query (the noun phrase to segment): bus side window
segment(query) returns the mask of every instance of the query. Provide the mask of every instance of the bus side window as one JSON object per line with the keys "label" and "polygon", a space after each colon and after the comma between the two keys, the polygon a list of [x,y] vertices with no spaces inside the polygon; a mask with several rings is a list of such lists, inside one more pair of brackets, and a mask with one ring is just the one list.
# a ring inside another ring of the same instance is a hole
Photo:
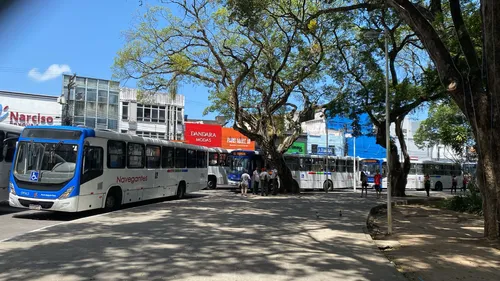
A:
{"label": "bus side window", "polygon": [[14,157],[17,139],[18,138],[11,138],[5,140],[5,144],[4,142],[3,145],[2,155],[4,159],[3,160],[10,163],[12,162]]}
{"label": "bus side window", "polygon": [[148,145],[146,147],[146,159],[147,157],[146,166],[147,168],[151,168],[155,169],[160,168],[161,164],[161,150],[160,146],[156,146]]}
{"label": "bus side window", "polygon": [[85,153],[84,157],[83,162],[82,176],[80,182],[82,184],[98,177],[103,174],[103,149],[100,147],[94,147],[90,146],[85,148]]}
{"label": "bus side window", "polygon": [[206,152],[204,151],[197,151],[197,167],[200,168],[205,168],[207,167],[206,158]]}
{"label": "bus side window", "polygon": [[175,168],[186,168],[186,149],[184,148],[176,148],[175,151]]}
{"label": "bus side window", "polygon": [[126,143],[121,141],[108,140],[107,147],[107,164],[108,168],[114,169],[119,168],[125,168],[126,164]]}
{"label": "bus side window", "polygon": [[174,149],[173,147],[169,147],[163,146],[162,149],[162,168],[174,168]]}

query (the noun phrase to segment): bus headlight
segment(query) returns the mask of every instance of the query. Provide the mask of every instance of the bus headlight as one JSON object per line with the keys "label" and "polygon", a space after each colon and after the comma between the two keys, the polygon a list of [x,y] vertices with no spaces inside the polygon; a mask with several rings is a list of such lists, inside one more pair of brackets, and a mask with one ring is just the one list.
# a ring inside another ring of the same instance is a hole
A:
{"label": "bus headlight", "polygon": [[11,182],[9,182],[9,189],[11,194],[16,195],[15,188],[14,189],[14,184]]}
{"label": "bus headlight", "polygon": [[61,195],[58,199],[64,199],[68,198],[68,197],[71,193],[74,188],[75,187],[71,187],[69,188],[62,194]]}

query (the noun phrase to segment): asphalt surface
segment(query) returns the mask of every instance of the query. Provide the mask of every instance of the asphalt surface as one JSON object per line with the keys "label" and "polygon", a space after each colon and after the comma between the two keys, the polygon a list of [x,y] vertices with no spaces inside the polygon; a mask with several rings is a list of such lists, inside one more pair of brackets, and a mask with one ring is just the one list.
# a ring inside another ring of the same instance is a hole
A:
{"label": "asphalt surface", "polygon": [[0,280],[243,280],[404,280],[394,267],[378,250],[369,236],[364,231],[368,210],[379,202],[373,196],[363,199],[351,192],[335,193],[309,193],[298,196],[258,197],[243,198],[227,190],[199,192],[184,200],[170,200],[95,216],[86,216],[66,221],[48,221],[57,225],[37,231],[18,236],[0,243]]}

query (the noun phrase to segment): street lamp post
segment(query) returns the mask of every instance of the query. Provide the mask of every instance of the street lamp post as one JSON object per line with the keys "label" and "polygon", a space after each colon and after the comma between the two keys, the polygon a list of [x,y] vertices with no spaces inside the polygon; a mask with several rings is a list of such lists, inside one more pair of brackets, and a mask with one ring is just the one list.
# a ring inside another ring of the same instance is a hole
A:
{"label": "street lamp post", "polygon": [[386,150],[387,172],[387,214],[388,226],[387,233],[392,235],[392,212],[391,191],[392,193],[391,184],[391,178],[390,171],[391,163],[390,132],[390,126],[389,87],[389,69],[388,46],[388,33],[386,28],[384,31],[370,30],[364,33],[365,37],[370,38],[378,38],[382,34],[384,35],[385,45],[385,72],[386,76],[385,83],[386,88],[385,99],[386,104],[385,111],[385,116],[386,122],[385,126],[386,140]]}

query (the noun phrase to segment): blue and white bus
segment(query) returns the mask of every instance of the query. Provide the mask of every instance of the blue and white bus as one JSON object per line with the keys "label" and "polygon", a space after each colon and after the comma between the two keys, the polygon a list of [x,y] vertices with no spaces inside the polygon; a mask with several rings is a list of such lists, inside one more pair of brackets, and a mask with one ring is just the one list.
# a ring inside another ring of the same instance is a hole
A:
{"label": "blue and white bus", "polygon": [[[310,190],[319,189],[328,190],[346,188],[353,188],[354,180],[354,157],[329,156],[328,161],[328,169],[326,166],[326,156],[285,154],[283,159],[291,171],[293,179],[296,181],[301,190]],[[263,156],[257,151],[235,150],[230,153],[231,158],[230,173],[228,174],[229,184],[234,185],[239,184],[242,174],[244,170],[251,172],[258,167],[263,167],[264,161]],[[278,185],[281,184],[278,177]]]}
{"label": "blue and white bus", "polygon": [[63,126],[36,126],[24,128],[18,141],[9,183],[9,204],[14,207],[53,211],[77,212],[101,208],[116,210],[123,204],[170,196],[182,197],[187,193],[206,188],[208,171],[207,164],[207,148],[155,139],[146,138],[104,130]]}
{"label": "blue and white bus", "polygon": [[367,182],[369,186],[373,187],[374,185],[374,177],[378,171],[381,174],[382,178],[382,188],[386,188],[387,176],[387,163],[385,159],[367,158],[364,159],[361,159],[360,162],[361,171],[363,171],[367,177]]}

